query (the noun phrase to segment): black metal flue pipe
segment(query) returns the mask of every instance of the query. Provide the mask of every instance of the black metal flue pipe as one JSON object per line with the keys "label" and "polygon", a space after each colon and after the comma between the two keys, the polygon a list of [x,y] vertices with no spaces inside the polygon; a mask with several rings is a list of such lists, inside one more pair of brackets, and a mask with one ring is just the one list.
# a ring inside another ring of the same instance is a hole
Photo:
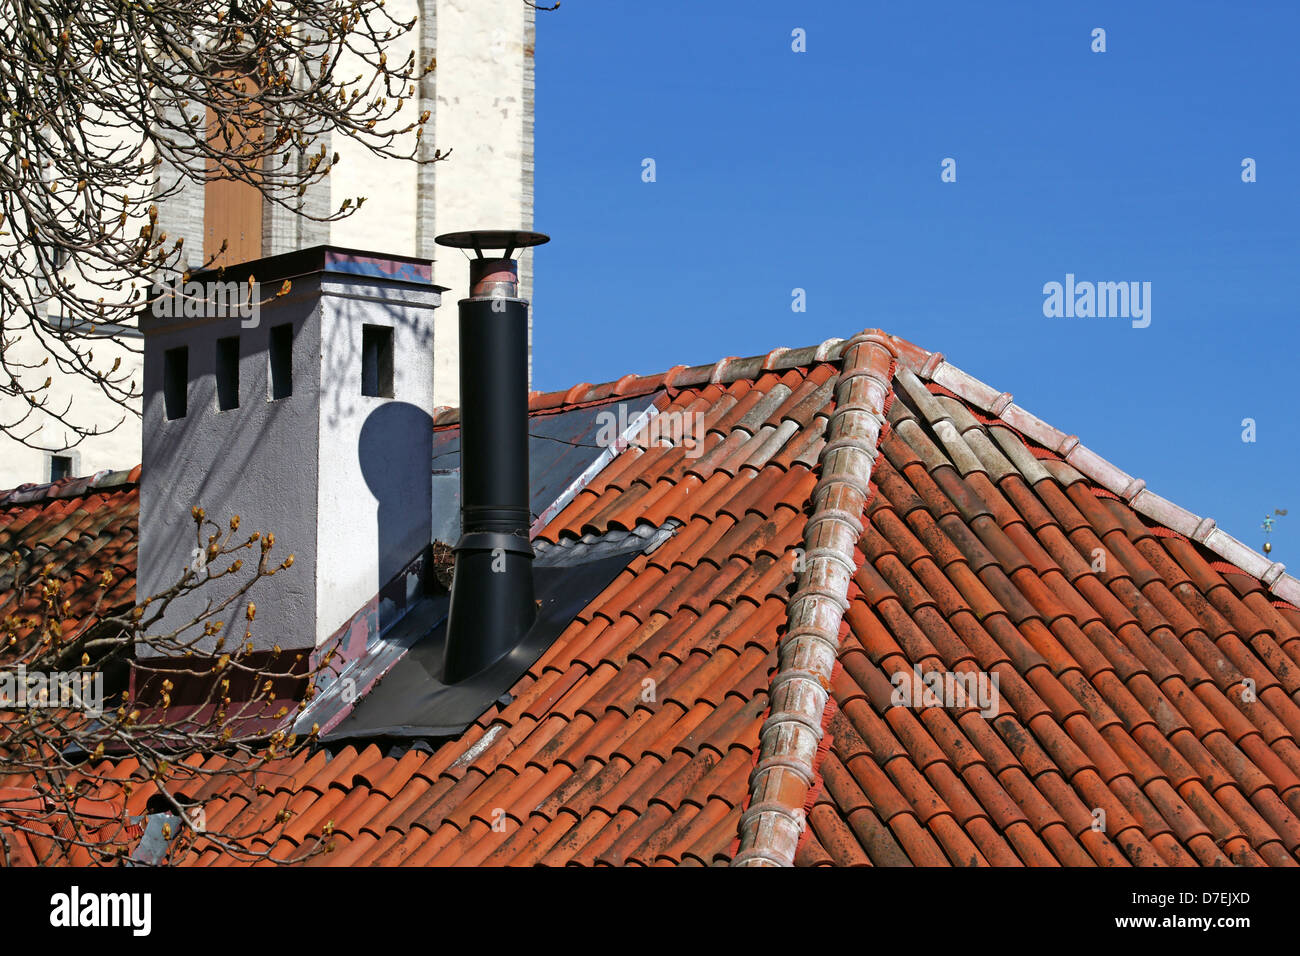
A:
{"label": "black metal flue pipe", "polygon": [[[452,684],[475,676],[511,652],[532,626],[536,613],[532,572],[533,551],[530,542],[528,419],[528,302],[517,297],[517,263],[512,258],[479,258],[471,261],[471,294],[459,302],[459,335],[462,535],[455,549],[455,565],[442,682]],[[479,242],[498,234],[470,233]]]}

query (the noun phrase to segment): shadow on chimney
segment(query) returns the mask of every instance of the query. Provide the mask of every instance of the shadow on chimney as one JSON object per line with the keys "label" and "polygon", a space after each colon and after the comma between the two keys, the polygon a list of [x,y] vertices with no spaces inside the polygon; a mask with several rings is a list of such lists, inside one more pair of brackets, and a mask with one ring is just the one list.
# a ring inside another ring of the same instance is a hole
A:
{"label": "shadow on chimney", "polygon": [[[362,427],[358,444],[358,457],[364,480],[377,502],[377,577],[373,590],[376,594],[430,544],[433,520],[428,508],[412,509],[412,502],[427,501],[430,477],[427,465],[432,455],[433,423],[428,413],[413,404],[394,401],[382,404],[368,415]],[[380,629],[391,623],[396,610],[383,601],[380,607]],[[401,448],[403,453],[395,455],[393,450]]]}

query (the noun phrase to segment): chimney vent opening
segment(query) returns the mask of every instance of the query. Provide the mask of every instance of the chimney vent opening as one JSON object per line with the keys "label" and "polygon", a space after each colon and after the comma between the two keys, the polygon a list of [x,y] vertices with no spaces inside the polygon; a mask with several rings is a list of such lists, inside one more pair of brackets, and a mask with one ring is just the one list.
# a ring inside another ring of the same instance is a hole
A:
{"label": "chimney vent opening", "polygon": [[362,327],[362,374],[361,391],[363,396],[387,398],[394,398],[393,383],[393,331],[391,327],[368,325]]}
{"label": "chimney vent opening", "polygon": [[293,393],[292,364],[293,323],[285,323],[271,327],[268,353],[269,369],[269,400],[278,400],[290,397]]}
{"label": "chimney vent opening", "polygon": [[167,421],[184,418],[187,414],[188,368],[188,346],[180,346],[165,350],[164,356],[164,410]]}
{"label": "chimney vent opening", "polygon": [[215,372],[218,409],[224,411],[239,408],[239,336],[220,337],[216,343],[216,353]]}
{"label": "chimney vent opening", "polygon": [[50,455],[49,481],[53,482],[61,480],[65,478],[71,477],[73,470],[73,462],[71,456],[65,455]]}

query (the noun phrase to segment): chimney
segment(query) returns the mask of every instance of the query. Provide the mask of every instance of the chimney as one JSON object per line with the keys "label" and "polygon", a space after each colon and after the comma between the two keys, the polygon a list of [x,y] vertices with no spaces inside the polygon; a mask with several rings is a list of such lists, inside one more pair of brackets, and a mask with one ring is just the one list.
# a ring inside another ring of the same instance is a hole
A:
{"label": "chimney", "polygon": [[[446,685],[466,681],[503,658],[518,646],[536,618],[532,570],[533,552],[530,541],[528,422],[528,302],[518,297],[518,266],[514,251],[545,243],[549,237],[538,233],[517,231],[476,231],[439,235],[437,244],[476,253],[470,264],[470,295],[459,301],[459,371],[461,447],[461,536],[457,544],[442,679]],[[505,250],[501,256],[484,256],[484,250]]]}
{"label": "chimney", "polygon": [[[139,322],[144,335],[143,428],[138,595],[142,598],[166,590],[196,558],[192,504],[222,526],[238,513],[242,541],[255,531],[275,533],[274,564],[294,552],[294,566],[263,581],[221,615],[225,633],[242,634],[246,601],[256,603],[254,649],[314,650],[343,628],[354,638],[371,637],[401,614],[416,585],[410,576],[431,541],[431,492],[433,316],[441,288],[432,284],[430,261],[321,246],[193,276],[191,282],[144,311]],[[167,611],[167,622],[177,627],[229,589],[229,578],[210,582]],[[245,581],[259,551],[254,548],[238,581]]]}

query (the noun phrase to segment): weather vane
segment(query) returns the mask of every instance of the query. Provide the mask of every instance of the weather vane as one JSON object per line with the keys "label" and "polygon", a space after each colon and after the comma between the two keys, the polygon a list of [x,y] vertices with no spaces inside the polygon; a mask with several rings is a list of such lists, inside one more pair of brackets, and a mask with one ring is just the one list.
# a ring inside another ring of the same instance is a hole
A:
{"label": "weather vane", "polygon": [[1266,554],[1270,553],[1272,549],[1271,543],[1267,538],[1273,529],[1275,522],[1275,516],[1287,516],[1287,509],[1275,509],[1272,515],[1266,515],[1261,526],[1266,536],[1262,551]]}

